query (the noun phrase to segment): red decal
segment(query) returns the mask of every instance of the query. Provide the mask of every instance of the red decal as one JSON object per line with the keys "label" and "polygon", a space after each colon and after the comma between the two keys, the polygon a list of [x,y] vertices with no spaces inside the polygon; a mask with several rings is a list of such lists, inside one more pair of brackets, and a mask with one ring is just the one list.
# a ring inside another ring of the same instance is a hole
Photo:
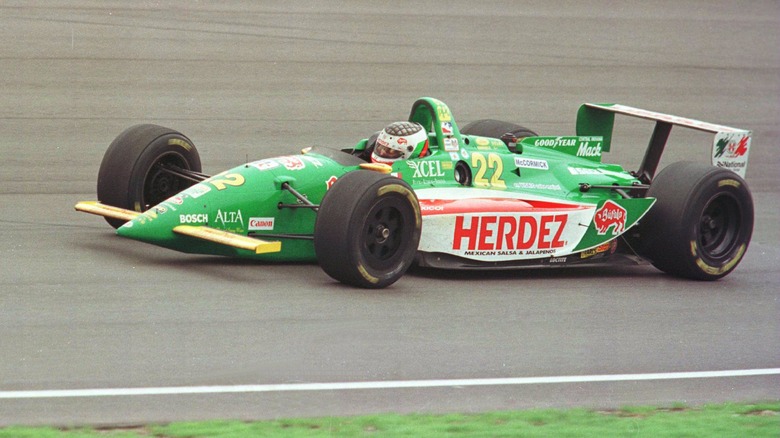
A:
{"label": "red decal", "polygon": [[[538,228],[536,220],[533,216],[520,216],[518,224],[519,233],[517,239],[517,244],[516,249],[528,249],[532,247],[537,234]],[[512,247],[507,249],[513,249]]]}
{"label": "red decal", "polygon": [[483,217],[480,224],[479,233],[480,236],[479,241],[478,249],[481,251],[488,250],[492,250],[495,246],[494,240],[490,240],[493,235],[493,230],[488,227],[496,223],[497,219],[496,217]]}
{"label": "red decal", "polygon": [[290,170],[299,170],[305,168],[305,164],[299,157],[291,156],[284,157],[280,157],[276,159],[287,169]]}
{"label": "red decal", "polygon": [[626,218],[627,214],[626,209],[612,201],[608,200],[604,204],[596,213],[594,217],[594,221],[598,235],[606,235],[610,227],[614,227],[612,231],[612,235],[616,235],[622,233],[625,228]]}
{"label": "red decal", "polygon": [[420,204],[424,215],[479,213],[519,213],[542,212],[567,212],[592,208],[588,206],[569,203],[535,200],[526,200],[510,198],[473,198],[469,199],[448,200],[436,199],[420,199]]}
{"label": "red decal", "polygon": [[504,243],[507,249],[510,249],[514,247],[515,235],[518,228],[518,224],[514,217],[508,216],[503,216],[498,218],[497,238],[496,243],[496,249],[500,250],[504,249]]}
{"label": "red decal", "polygon": [[735,149],[733,153],[735,157],[739,157],[744,156],[747,152],[747,145],[749,138],[750,137],[744,136],[740,141]]}
{"label": "red decal", "polygon": [[494,250],[524,250],[533,248],[542,249],[562,248],[566,244],[561,238],[569,216],[565,214],[557,215],[542,215],[538,217],[528,215],[518,216],[474,216],[467,218],[461,215],[455,217],[455,225],[453,239],[453,250],[461,250],[464,246],[469,250],[489,251]]}

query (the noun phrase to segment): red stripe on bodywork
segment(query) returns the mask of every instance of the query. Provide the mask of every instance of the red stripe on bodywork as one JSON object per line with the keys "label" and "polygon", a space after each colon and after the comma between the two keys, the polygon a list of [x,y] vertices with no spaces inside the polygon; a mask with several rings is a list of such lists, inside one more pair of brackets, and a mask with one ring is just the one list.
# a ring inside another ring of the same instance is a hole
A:
{"label": "red stripe on bodywork", "polygon": [[591,206],[576,204],[534,200],[528,200],[505,198],[471,198],[467,199],[450,200],[432,199],[423,199],[419,200],[422,216],[438,215],[488,213],[536,212],[550,212],[580,210],[593,207]]}

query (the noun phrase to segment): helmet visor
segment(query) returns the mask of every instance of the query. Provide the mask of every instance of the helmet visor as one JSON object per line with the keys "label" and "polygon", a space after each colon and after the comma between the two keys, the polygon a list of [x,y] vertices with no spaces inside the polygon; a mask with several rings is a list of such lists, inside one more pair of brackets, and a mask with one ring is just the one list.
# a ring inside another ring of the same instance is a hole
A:
{"label": "helmet visor", "polygon": [[381,157],[389,159],[397,159],[403,157],[403,152],[389,147],[381,144],[378,141],[375,147],[375,153]]}

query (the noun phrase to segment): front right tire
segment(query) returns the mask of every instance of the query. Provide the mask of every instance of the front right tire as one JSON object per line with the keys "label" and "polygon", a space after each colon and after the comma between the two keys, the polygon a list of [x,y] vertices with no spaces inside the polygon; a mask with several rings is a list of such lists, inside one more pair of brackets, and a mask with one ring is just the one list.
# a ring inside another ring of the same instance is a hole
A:
{"label": "front right tire", "polygon": [[[175,130],[152,124],[142,124],[128,128],[115,138],[105,153],[99,169],[97,188],[97,196],[101,203],[129,210],[142,212],[193,185],[194,181],[181,178],[165,171],[165,166],[201,173],[201,162],[197,149],[187,137]],[[119,219],[106,218],[107,222],[116,229],[125,223]]]}

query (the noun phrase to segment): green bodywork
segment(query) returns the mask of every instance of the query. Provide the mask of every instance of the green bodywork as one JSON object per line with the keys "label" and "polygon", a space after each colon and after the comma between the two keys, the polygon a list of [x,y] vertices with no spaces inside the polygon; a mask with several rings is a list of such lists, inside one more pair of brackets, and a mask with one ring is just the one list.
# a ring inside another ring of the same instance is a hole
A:
{"label": "green bodywork", "polygon": [[[286,189],[287,185],[315,205],[319,204],[331,184],[346,172],[361,171],[358,159],[347,152],[356,153],[366,147],[366,140],[361,140],[356,146],[343,151],[314,149],[302,154],[266,159],[241,165],[211,177],[150,209],[118,229],[120,235],[184,252],[233,256],[282,261],[314,260],[313,232],[317,211]],[[464,197],[472,196],[469,191],[476,188],[515,193],[519,199],[529,196],[601,207],[608,199],[626,210],[625,231],[635,224],[653,204],[654,198],[626,197],[604,186],[632,187],[641,183],[621,166],[601,163],[601,154],[610,148],[614,114],[581,109],[578,118],[576,136],[554,137],[530,137],[519,140],[513,151],[500,139],[462,135],[447,105],[435,98],[421,98],[412,107],[409,120],[423,124],[429,133],[431,153],[427,157],[393,163],[392,174],[405,180],[416,190],[439,188],[461,191]],[[180,225],[200,225],[267,240],[282,241],[281,252],[260,254],[174,233],[173,228]],[[585,235],[574,250],[580,252],[617,238],[614,232],[599,234],[592,220]],[[464,171],[470,176],[467,185],[462,184]]]}

